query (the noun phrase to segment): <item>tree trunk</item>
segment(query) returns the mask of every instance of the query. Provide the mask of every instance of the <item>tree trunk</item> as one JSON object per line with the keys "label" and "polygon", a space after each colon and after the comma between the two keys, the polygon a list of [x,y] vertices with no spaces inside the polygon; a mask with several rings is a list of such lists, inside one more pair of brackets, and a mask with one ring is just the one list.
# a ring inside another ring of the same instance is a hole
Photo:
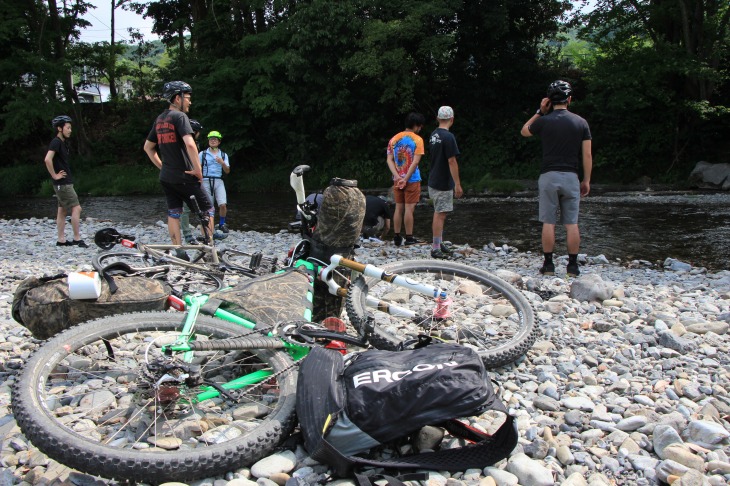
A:
{"label": "tree trunk", "polygon": [[117,100],[116,78],[115,80],[116,68],[115,34],[115,18],[116,0],[111,0],[111,39],[110,44],[111,48],[108,71],[108,78],[110,89],[110,96],[112,100]]}

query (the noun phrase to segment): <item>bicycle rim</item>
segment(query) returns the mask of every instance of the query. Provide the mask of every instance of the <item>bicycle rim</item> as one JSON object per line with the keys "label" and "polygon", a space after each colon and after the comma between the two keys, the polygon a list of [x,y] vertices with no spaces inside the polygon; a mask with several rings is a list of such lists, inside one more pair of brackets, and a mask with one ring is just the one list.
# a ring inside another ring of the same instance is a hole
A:
{"label": "bicycle rim", "polygon": [[[346,309],[350,320],[361,335],[370,341],[373,346],[383,349],[394,349],[405,340],[423,335],[450,342],[454,342],[476,349],[487,367],[498,367],[512,362],[527,352],[538,336],[532,309],[525,297],[515,288],[501,279],[487,272],[456,263],[431,260],[413,260],[384,265],[384,269],[446,290],[453,302],[448,308],[450,313],[448,317],[438,316],[438,305],[434,299],[424,296],[376,279],[360,277],[354,282],[349,290]],[[368,295],[386,303],[406,308],[418,314],[418,319],[398,317],[366,305]]]}
{"label": "bicycle rim", "polygon": [[[165,363],[159,346],[173,342],[179,335],[181,316],[168,313],[140,313],[120,315],[94,321],[72,328],[46,342],[27,362],[13,389],[13,412],[22,431],[45,454],[66,465],[94,475],[150,483],[187,480],[221,474],[250,464],[269,454],[280,441],[289,434],[294,424],[296,380],[293,363],[285,352],[268,350],[195,351],[192,362],[201,366],[200,377],[207,383],[221,384],[239,376],[264,375],[255,384],[241,389],[237,399],[224,396],[206,398],[199,393],[210,390],[210,386],[166,381],[165,375],[180,373],[173,368],[163,372],[151,365]],[[241,336],[242,328],[221,320],[199,315],[197,320],[195,341]]]}

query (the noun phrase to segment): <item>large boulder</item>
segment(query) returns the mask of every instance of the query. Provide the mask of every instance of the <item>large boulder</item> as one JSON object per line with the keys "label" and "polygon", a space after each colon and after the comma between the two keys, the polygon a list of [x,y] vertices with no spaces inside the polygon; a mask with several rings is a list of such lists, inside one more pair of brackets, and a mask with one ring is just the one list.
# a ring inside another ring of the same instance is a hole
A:
{"label": "large boulder", "polygon": [[688,180],[691,186],[700,188],[730,190],[730,163],[720,163],[714,164],[702,161],[699,161],[690,174]]}

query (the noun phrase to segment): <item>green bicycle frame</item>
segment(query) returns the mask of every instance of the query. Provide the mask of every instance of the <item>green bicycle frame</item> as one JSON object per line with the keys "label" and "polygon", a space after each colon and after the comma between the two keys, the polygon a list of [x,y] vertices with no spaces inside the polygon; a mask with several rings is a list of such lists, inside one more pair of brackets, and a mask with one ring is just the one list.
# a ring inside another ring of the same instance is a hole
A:
{"label": "green bicycle frame", "polygon": [[[186,305],[186,315],[180,335],[175,343],[163,347],[163,351],[183,353],[183,361],[190,363],[193,358],[193,353],[187,343],[195,334],[195,325],[200,309],[207,301],[209,296],[200,294],[189,294],[184,297]],[[237,378],[221,385],[224,390],[236,390],[265,381],[274,373],[270,371],[260,370]],[[239,325],[247,329],[255,329],[256,323],[218,307],[214,314],[214,317]],[[283,340],[284,348],[296,362],[307,355],[310,348]],[[205,391],[198,394],[192,401],[197,403],[220,396],[220,392],[212,387],[203,387]],[[309,272],[315,275],[319,267],[302,259],[294,263],[295,268],[302,266]],[[313,303],[314,291],[313,281],[307,293],[308,302]],[[303,318],[309,322],[312,317],[311,310],[307,309]],[[276,337],[269,333],[269,337]]]}

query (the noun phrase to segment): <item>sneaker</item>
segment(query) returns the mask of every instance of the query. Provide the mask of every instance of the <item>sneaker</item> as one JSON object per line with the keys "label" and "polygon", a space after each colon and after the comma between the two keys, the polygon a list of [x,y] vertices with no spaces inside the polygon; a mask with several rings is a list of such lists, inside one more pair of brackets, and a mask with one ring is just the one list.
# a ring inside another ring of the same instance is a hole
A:
{"label": "sneaker", "polygon": [[229,233],[229,229],[227,225],[228,224],[221,224],[223,225],[219,225],[219,230],[226,234]]}
{"label": "sneaker", "polygon": [[186,251],[179,248],[175,250],[175,256],[181,260],[190,261],[190,259]]}
{"label": "sneaker", "polygon": [[221,240],[227,238],[228,236],[228,234],[221,231],[215,231],[213,235],[213,238],[217,240]]}
{"label": "sneaker", "polygon": [[544,262],[543,266],[539,269],[539,271],[542,275],[549,276],[553,276],[555,273],[555,267],[553,262]]}
{"label": "sneaker", "polygon": [[431,257],[435,259],[447,259],[449,258],[447,254],[445,253],[440,249],[432,249],[431,252]]}
{"label": "sneaker", "polygon": [[409,246],[411,245],[418,244],[422,243],[422,241],[413,237],[409,238],[406,238],[404,242],[405,246]]}
{"label": "sneaker", "polygon": [[73,246],[77,246],[81,248],[88,248],[88,245],[83,241],[85,240],[73,240],[71,243],[67,242],[68,245]]}
{"label": "sneaker", "polygon": [[56,244],[57,247],[61,247],[70,246],[74,245],[72,243],[68,241],[62,242],[57,241]]}
{"label": "sneaker", "polygon": [[580,271],[577,262],[575,263],[569,263],[566,268],[566,272],[568,277],[576,277],[580,275]]}
{"label": "sneaker", "polygon": [[395,246],[401,246],[403,240],[402,236],[398,235],[395,235],[393,239]]}
{"label": "sneaker", "polygon": [[197,245],[198,243],[198,241],[194,236],[190,235],[185,237],[186,241],[188,245]]}
{"label": "sneaker", "polygon": [[450,245],[443,243],[441,243],[440,246],[441,251],[446,254],[450,254],[453,253],[453,247]]}

